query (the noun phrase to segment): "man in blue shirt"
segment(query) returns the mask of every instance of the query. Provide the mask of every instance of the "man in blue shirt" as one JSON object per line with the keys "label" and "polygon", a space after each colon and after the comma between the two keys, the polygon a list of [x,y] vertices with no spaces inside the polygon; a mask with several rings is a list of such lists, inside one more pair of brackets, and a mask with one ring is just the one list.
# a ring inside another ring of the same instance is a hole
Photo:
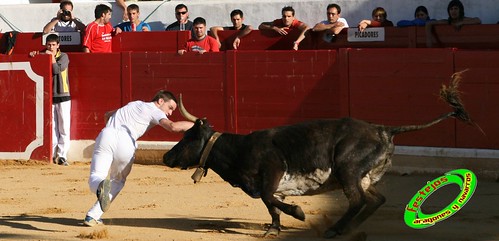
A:
{"label": "man in blue shirt", "polygon": [[140,20],[139,17],[140,15],[139,6],[135,4],[130,4],[127,8],[127,13],[129,21],[127,22],[123,22],[119,25],[115,26],[117,33],[124,31],[126,32],[145,31],[151,31],[151,27],[146,23]]}

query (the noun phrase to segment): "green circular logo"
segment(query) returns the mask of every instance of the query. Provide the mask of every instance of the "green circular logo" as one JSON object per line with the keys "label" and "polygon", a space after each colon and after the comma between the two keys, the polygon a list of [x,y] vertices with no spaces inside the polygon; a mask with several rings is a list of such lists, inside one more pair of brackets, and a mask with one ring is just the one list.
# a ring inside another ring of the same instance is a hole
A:
{"label": "green circular logo", "polygon": [[[469,200],[475,191],[477,184],[477,179],[474,173],[466,169],[458,169],[445,173],[445,175],[428,182],[426,186],[425,186],[416,193],[407,205],[405,209],[404,216],[405,223],[410,227],[416,229],[421,229],[431,227],[436,223],[445,220],[459,211]],[[426,199],[433,193],[440,188],[449,184],[454,184],[452,183],[459,185],[461,190],[457,197],[447,206],[443,209],[433,214],[426,214],[421,212],[421,207]]]}

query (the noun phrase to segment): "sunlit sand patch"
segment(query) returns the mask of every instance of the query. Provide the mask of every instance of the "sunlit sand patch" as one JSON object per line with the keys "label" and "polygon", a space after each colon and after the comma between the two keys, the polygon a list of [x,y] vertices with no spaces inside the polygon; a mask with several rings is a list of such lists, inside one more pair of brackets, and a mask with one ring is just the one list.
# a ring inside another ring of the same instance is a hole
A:
{"label": "sunlit sand patch", "polygon": [[107,229],[103,229],[99,230],[95,230],[92,232],[91,233],[83,232],[76,236],[77,238],[86,239],[105,239],[109,238],[109,234]]}

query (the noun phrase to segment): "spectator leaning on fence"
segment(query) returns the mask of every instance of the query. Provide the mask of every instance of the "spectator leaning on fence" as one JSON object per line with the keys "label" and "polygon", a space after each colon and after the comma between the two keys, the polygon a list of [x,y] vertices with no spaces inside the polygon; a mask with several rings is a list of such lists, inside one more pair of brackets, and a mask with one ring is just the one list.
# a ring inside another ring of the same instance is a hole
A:
{"label": "spectator leaning on fence", "polygon": [[417,26],[425,26],[426,22],[428,21],[432,21],[434,20],[430,19],[429,13],[426,7],[424,6],[418,6],[415,10],[414,16],[414,20],[401,20],[397,22],[397,27]]}
{"label": "spectator leaning on fence", "polygon": [[337,4],[329,4],[327,7],[327,20],[322,21],[318,23],[314,26],[312,30],[315,31],[322,31],[329,30],[334,34],[339,34],[343,28],[347,28],[349,27],[347,22],[346,19],[341,17],[341,7]]}
{"label": "spectator leaning on fence", "polygon": [[458,32],[462,26],[465,25],[477,24],[481,24],[480,18],[476,17],[473,18],[465,16],[464,6],[460,0],[453,0],[449,2],[447,9],[448,19],[445,19],[433,21],[428,21],[425,26],[426,34],[426,39],[427,47],[432,47],[434,42],[436,42],[435,36],[433,32],[433,25],[452,25]]}
{"label": "spectator leaning on fence", "polygon": [[228,26],[224,27],[220,26],[215,26],[210,28],[210,32],[212,36],[216,39],[219,44],[221,48],[221,44],[218,35],[218,31],[229,30],[236,30],[238,31],[237,35],[232,44],[233,49],[237,49],[239,47],[241,39],[242,38],[247,35],[252,31],[252,29],[251,25],[247,25],[243,23],[244,19],[244,15],[242,11],[238,9],[234,9],[230,14],[231,20],[233,26]]}
{"label": "spectator leaning on fence", "polygon": [[364,31],[367,27],[389,27],[394,26],[392,22],[391,21],[387,19],[387,13],[385,9],[381,7],[376,7],[372,12],[372,20],[362,20],[358,25],[358,27],[360,31]]}
{"label": "spectator leaning on fence", "polygon": [[282,19],[276,19],[272,22],[264,22],[259,25],[259,30],[272,30],[276,32],[281,35],[287,35],[288,31],[292,31],[293,29],[297,29],[301,32],[298,38],[294,41],[293,46],[293,50],[298,50],[300,42],[305,38],[305,33],[308,29],[308,26],[304,23],[295,18],[295,10],[290,6],[286,6],[281,11],[282,15]]}

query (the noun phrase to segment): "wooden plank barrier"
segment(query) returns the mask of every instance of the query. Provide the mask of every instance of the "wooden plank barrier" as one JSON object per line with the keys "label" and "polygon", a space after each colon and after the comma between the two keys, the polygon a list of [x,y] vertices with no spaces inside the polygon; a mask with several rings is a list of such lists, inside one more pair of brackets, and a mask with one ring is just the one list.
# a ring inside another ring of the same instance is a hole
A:
{"label": "wooden plank barrier", "polygon": [[190,31],[152,31],[148,32],[123,32],[113,37],[113,52],[130,51],[150,51],[177,52],[178,49],[184,46],[187,41],[190,37]]}
{"label": "wooden plank barrier", "polygon": [[[328,42],[323,39],[324,32],[317,32],[307,31],[305,39],[300,43],[299,50],[354,48],[426,48],[426,36],[425,27],[385,27],[385,41],[377,42],[347,42],[347,28],[338,34],[333,42]],[[484,24],[480,25],[466,25],[457,30],[450,26],[444,25],[434,26],[434,31],[437,41],[433,47],[440,48],[481,49],[499,49],[499,36],[494,33],[499,31],[499,24]],[[150,32],[124,32],[113,37],[113,52],[130,51],[154,51],[173,52],[183,47],[190,36],[190,31],[154,31]],[[292,50],[293,42],[297,37],[300,31],[292,31],[287,35],[282,36],[272,31],[253,30],[250,34],[242,38],[239,50]],[[42,40],[42,33],[18,33],[15,48],[14,54],[25,54],[30,51],[43,49]],[[231,50],[233,41],[237,34],[234,30],[218,31],[222,45],[221,50]],[[79,52],[83,49],[81,45],[61,45],[61,50],[65,52]],[[0,33],[0,52],[5,54],[6,42],[5,33]]]}
{"label": "wooden plank barrier", "polygon": [[[300,33],[298,30],[291,31],[286,35],[278,35],[275,31],[267,30],[263,31],[257,30],[253,30],[250,33],[242,38],[238,50],[292,50],[294,42],[298,37]],[[222,31],[218,31],[219,38],[222,45],[221,50],[233,50],[233,41],[237,35],[237,31],[233,30],[226,30]],[[312,38],[305,38],[300,44],[299,48],[304,50],[308,49],[312,49]]]}
{"label": "wooden plank barrier", "polygon": [[0,140],[0,159],[11,159],[16,160],[23,159],[46,160],[51,160],[52,156],[51,145],[52,139],[51,130],[52,126],[51,117],[51,112],[52,84],[51,80],[52,70],[50,57],[46,55],[41,55],[31,58],[24,54],[22,55],[0,55],[0,125],[2,128],[2,132]]}
{"label": "wooden plank barrier", "polygon": [[[463,93],[463,99],[471,115],[487,135],[482,134],[478,129],[450,120],[425,130],[401,135],[395,138],[396,145],[499,149],[499,141],[492,138],[499,134],[498,124],[499,78],[494,74],[499,56],[499,50],[462,50],[454,48],[342,48],[338,49],[293,51],[285,50],[258,50],[230,51],[202,54],[190,53],[180,56],[173,51],[135,51],[132,42],[140,38],[156,35],[146,33],[130,37],[123,34],[123,47],[126,51],[107,54],[88,54],[76,52],[69,52],[70,63],[69,72],[72,95],[72,140],[94,140],[104,125],[103,114],[136,99],[149,100],[158,89],[168,89],[178,94],[183,92],[188,109],[195,115],[208,118],[217,130],[245,134],[259,129],[319,118],[335,118],[349,116],[381,124],[400,125],[425,123],[451,108],[438,101],[438,90],[441,84],[447,84],[452,73],[469,68],[460,89]],[[25,53],[16,53],[10,56],[0,55],[0,82],[2,119],[0,124],[7,127],[6,139],[0,145],[7,152],[19,152],[22,146],[29,146],[30,141],[39,137],[33,125],[22,126],[11,121],[41,119],[45,121],[42,128],[43,135],[42,148],[29,148],[31,157],[50,159],[49,148],[50,133],[49,124],[51,96],[51,66],[48,56],[27,57]],[[160,129],[146,135],[140,140],[173,141],[179,140],[181,135],[173,135]],[[38,85],[43,83],[43,97],[34,97],[34,84],[27,80],[26,76],[42,76],[43,81],[37,80]],[[43,113],[33,117],[34,105],[33,99],[44,100]],[[25,62],[24,69],[32,68],[33,75],[25,74],[15,68],[17,62]],[[33,34],[23,36],[21,43],[41,43]],[[260,48],[275,48],[277,42],[269,42]],[[25,102],[25,111],[19,112],[19,102]],[[253,39],[265,37],[257,31]],[[172,118],[176,120],[183,119],[176,112]],[[31,48],[24,46],[19,52],[24,52]],[[27,136],[18,137],[21,132]],[[35,40],[27,41],[29,36]]]}

